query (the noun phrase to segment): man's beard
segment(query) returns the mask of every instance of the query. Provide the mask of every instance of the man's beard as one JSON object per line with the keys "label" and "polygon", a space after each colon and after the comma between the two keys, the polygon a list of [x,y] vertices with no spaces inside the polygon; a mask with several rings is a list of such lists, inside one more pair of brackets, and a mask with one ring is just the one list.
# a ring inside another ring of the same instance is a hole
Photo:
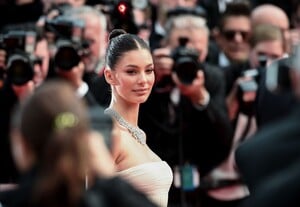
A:
{"label": "man's beard", "polygon": [[99,69],[97,68],[100,62],[100,59],[95,57],[90,57],[86,59],[88,60],[86,61],[85,62],[85,72],[98,72],[95,70]]}

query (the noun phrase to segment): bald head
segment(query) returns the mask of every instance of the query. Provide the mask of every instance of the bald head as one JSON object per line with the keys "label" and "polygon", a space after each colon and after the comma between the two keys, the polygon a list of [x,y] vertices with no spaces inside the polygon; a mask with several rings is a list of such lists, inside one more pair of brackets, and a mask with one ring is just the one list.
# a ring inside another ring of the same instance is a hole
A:
{"label": "bald head", "polygon": [[271,4],[264,4],[257,7],[253,10],[251,15],[251,19],[253,26],[255,26],[259,24],[270,24],[278,27],[282,29],[283,30],[287,30],[289,27],[289,21],[288,17],[285,12],[281,8]]}
{"label": "bald head", "polygon": [[269,24],[277,27],[280,28],[283,33],[284,39],[285,39],[284,43],[284,47],[286,52],[290,52],[291,49],[289,41],[290,36],[289,33],[289,20],[284,10],[281,9],[281,8],[271,4],[263,4],[259,6],[258,6],[253,10],[251,14],[251,18],[252,28],[254,28],[259,25],[264,24]]}

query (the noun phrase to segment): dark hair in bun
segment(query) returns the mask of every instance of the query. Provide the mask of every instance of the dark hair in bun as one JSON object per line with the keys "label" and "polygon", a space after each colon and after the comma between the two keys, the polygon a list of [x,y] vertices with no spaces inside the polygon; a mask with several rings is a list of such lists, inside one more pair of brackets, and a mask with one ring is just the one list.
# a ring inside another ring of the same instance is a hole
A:
{"label": "dark hair in bun", "polygon": [[147,43],[137,35],[128,33],[125,30],[121,29],[113,29],[110,34],[109,37],[109,43],[106,52],[106,59],[105,57],[106,64],[110,69],[114,70],[114,68],[116,64],[124,54],[125,53],[129,51],[141,49],[147,49],[150,53],[150,49]]}
{"label": "dark hair in bun", "polygon": [[128,33],[124,30],[122,29],[113,29],[109,35],[109,40],[110,40],[115,37],[119,36],[123,34],[124,34]]}

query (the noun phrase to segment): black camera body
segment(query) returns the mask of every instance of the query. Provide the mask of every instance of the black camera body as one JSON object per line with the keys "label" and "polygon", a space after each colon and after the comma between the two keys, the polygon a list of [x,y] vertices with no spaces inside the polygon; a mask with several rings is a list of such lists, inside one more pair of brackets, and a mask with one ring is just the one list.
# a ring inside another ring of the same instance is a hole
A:
{"label": "black camera body", "polygon": [[55,48],[54,57],[54,62],[55,66],[62,70],[66,70],[66,71],[70,70],[80,62],[83,56],[89,54],[89,44],[83,37],[84,33],[85,25],[84,21],[80,19],[76,19],[62,15],[50,20],[47,20],[45,26],[45,32],[51,33],[55,36],[51,41]]}
{"label": "black camera body", "polygon": [[33,31],[13,30],[12,30],[7,33],[2,35],[0,41],[0,47],[6,51],[6,52],[10,53],[14,52],[14,50],[18,49],[23,51],[29,54],[33,53],[34,51],[35,46],[36,42],[36,33]]}
{"label": "black camera body", "polygon": [[0,47],[7,52],[6,65],[6,70],[7,80],[11,83],[17,85],[22,85],[33,79],[34,75],[34,64],[41,64],[41,59],[35,56],[34,52],[36,44],[36,32],[32,31],[16,30],[12,30],[7,33],[2,35],[0,42]]}
{"label": "black camera body", "polygon": [[177,75],[179,79],[182,83],[187,85],[191,84],[196,77],[197,75],[197,71],[203,68],[202,64],[198,61],[200,55],[198,51],[190,48],[187,48],[186,45],[188,41],[188,38],[184,37],[180,37],[182,38],[179,38],[179,46],[172,51],[171,56],[174,61],[173,67],[172,69]]}

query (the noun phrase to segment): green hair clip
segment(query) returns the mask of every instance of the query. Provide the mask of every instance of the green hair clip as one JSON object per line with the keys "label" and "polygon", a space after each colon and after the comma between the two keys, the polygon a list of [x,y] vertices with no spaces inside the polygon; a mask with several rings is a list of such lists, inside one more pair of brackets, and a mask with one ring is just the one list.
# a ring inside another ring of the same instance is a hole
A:
{"label": "green hair clip", "polygon": [[71,128],[77,125],[78,121],[79,121],[78,119],[73,113],[69,112],[64,112],[59,114],[58,114],[55,119],[54,123],[55,125],[55,129],[59,130],[67,128]]}

